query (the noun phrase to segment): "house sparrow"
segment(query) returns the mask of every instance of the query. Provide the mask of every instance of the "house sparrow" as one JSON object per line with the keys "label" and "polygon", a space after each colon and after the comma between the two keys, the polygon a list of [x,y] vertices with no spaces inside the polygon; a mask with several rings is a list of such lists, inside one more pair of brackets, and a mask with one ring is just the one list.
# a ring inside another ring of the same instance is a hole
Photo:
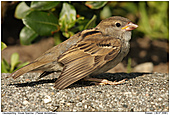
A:
{"label": "house sparrow", "polygon": [[86,76],[93,76],[107,71],[115,66],[128,54],[130,46],[129,41],[131,38],[131,30],[132,30],[138,27],[138,25],[134,24],[128,19],[123,17],[118,16],[114,16],[100,22],[96,27],[92,29],[88,29],[80,32],[71,37],[67,40],[54,47],[47,51],[41,56],[34,61],[18,70],[11,74],[9,77],[13,77],[15,79],[21,75],[27,72],[34,70],[40,70],[45,71],[40,75],[39,79],[40,78],[54,72],[61,72],[60,76],[56,81],[54,87],[58,89],[63,89],[67,87],[73,83],[85,77],[85,80],[102,82],[106,84],[112,84],[110,85],[116,84],[111,81],[94,78],[90,78]]}

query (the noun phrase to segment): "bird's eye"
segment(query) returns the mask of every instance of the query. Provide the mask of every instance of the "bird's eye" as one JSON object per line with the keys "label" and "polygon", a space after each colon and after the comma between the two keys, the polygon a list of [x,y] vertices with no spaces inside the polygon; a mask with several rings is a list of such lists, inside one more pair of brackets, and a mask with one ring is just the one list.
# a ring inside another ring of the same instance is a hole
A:
{"label": "bird's eye", "polygon": [[122,25],[120,23],[116,23],[116,26],[119,27]]}

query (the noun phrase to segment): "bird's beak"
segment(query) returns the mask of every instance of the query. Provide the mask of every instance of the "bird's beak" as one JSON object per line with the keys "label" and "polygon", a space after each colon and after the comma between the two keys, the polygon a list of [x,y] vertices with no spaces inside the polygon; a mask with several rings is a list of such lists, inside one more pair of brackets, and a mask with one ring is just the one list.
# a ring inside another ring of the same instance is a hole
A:
{"label": "bird's beak", "polygon": [[131,22],[127,22],[129,23],[125,26],[121,28],[124,29],[128,31],[135,29],[139,26],[138,25]]}

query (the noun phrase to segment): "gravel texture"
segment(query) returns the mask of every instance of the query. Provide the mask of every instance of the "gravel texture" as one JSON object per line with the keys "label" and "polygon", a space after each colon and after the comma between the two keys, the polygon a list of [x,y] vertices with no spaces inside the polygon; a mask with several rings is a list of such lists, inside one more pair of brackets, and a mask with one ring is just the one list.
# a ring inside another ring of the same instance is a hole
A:
{"label": "gravel texture", "polygon": [[102,78],[106,78],[113,81],[117,80],[118,81],[125,78],[129,79],[124,83],[119,85],[103,85],[105,86],[91,84],[91,82],[79,81],[75,83],[69,87],[63,90],[58,90],[53,88],[56,77],[57,74],[52,74],[39,80],[36,80],[40,74],[38,73],[27,73],[14,80],[13,78],[4,79],[10,74],[1,74],[1,112],[46,112],[69,111],[73,112],[80,111],[111,111],[118,112],[116,111],[127,112],[154,112],[158,111],[163,112],[161,111],[168,112],[169,110],[169,74],[163,73],[129,73],[131,74],[123,73],[115,73],[117,74],[106,73],[95,77]]}

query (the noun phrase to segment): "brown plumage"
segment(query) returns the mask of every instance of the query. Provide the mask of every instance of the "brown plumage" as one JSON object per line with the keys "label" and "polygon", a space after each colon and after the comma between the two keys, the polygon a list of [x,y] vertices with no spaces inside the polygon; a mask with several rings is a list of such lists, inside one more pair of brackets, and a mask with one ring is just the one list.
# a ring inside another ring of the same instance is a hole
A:
{"label": "brown plumage", "polygon": [[61,72],[59,77],[55,83],[55,88],[59,89],[63,89],[75,82],[90,75],[96,75],[105,72],[110,69],[117,65],[127,54],[129,50],[129,41],[131,37],[131,30],[132,30],[138,27],[126,18],[115,16],[104,20],[99,23],[95,28],[82,31],[69,38],[69,39],[54,47],[47,51],[41,56],[34,61],[18,70],[11,74],[9,77],[13,77],[15,79],[21,75],[30,71],[35,70],[41,70],[45,71],[41,74],[40,78],[44,76],[53,72]]}

